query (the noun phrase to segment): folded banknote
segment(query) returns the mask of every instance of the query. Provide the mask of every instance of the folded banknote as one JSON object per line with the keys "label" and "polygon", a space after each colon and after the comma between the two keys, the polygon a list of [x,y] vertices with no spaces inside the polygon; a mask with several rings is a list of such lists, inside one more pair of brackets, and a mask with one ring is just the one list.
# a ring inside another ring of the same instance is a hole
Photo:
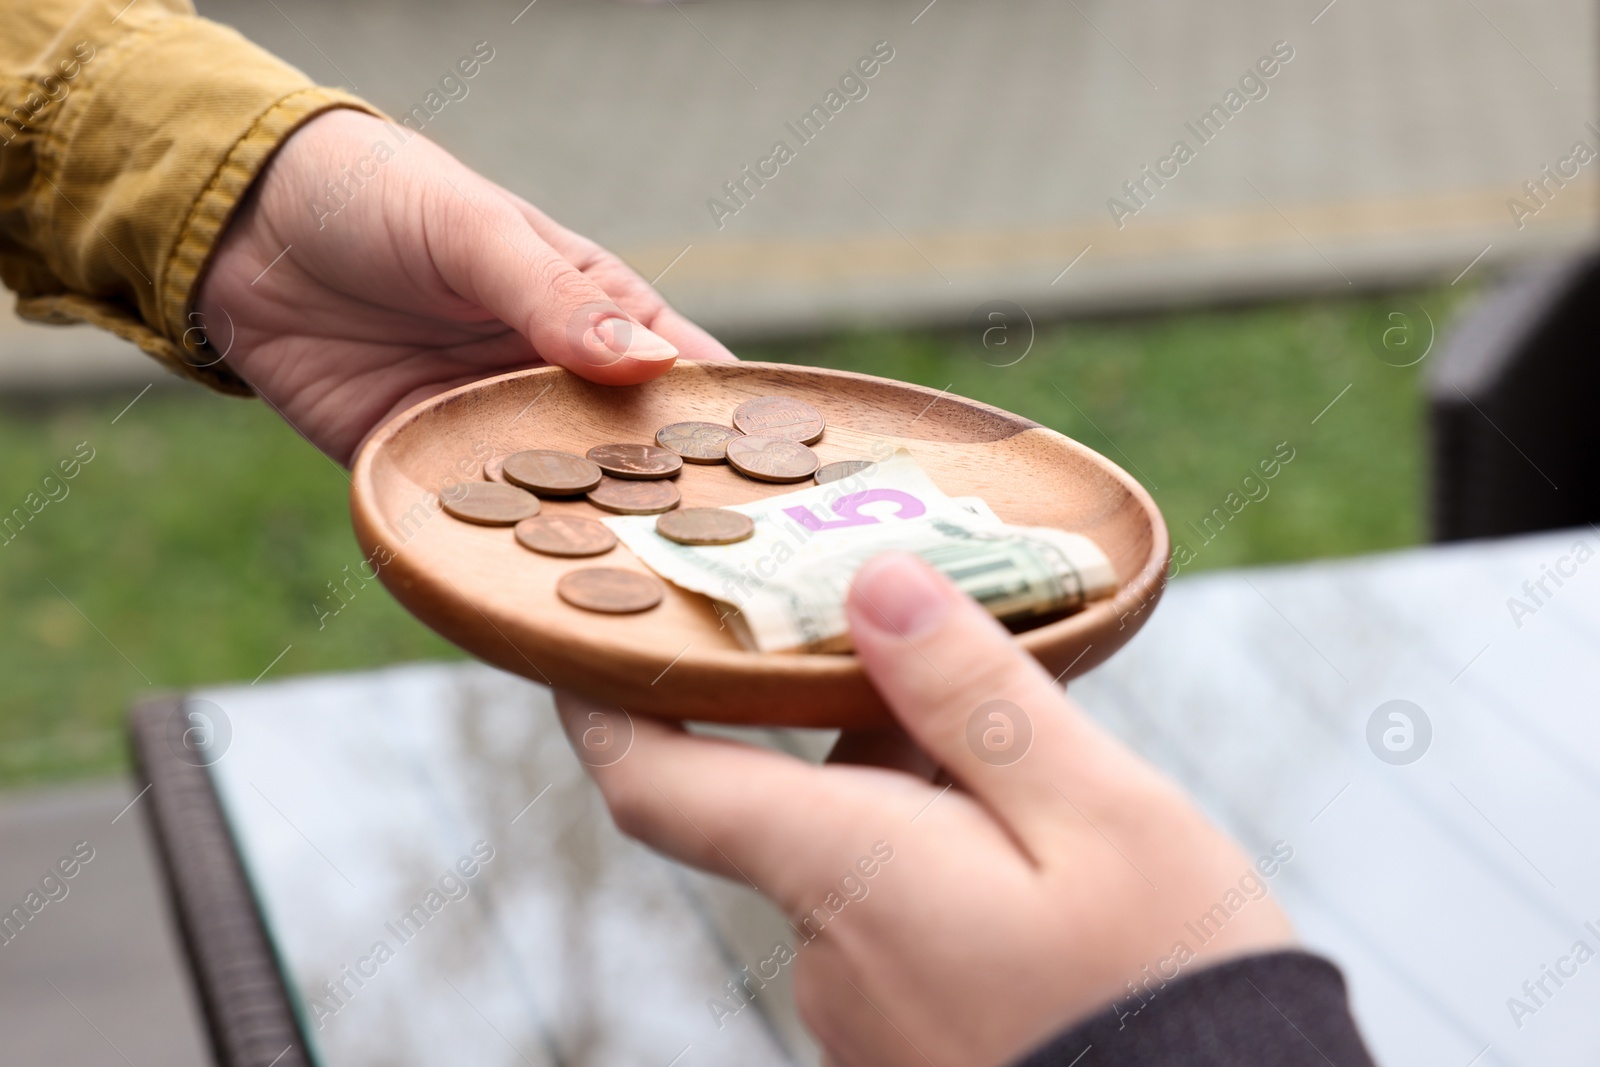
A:
{"label": "folded banknote", "polygon": [[1049,528],[1007,525],[977,497],[951,498],[942,492],[904,449],[848,478],[729,508],[751,517],[756,530],[751,538],[731,545],[689,546],[670,541],[655,532],[655,516],[629,516],[604,519],[634,553],[665,580],[725,604],[724,617],[747,647],[766,652],[836,652],[850,649],[844,606],[856,570],[871,557],[893,549],[918,554],[1002,620],[1018,620],[1070,611],[1115,592],[1117,577],[1105,553],[1088,537]]}

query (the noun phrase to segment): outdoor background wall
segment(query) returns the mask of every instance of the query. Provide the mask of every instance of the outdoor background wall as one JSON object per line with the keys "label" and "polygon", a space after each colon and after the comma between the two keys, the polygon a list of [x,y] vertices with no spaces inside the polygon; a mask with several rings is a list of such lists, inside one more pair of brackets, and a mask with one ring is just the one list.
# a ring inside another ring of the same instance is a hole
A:
{"label": "outdoor background wall", "polygon": [[[324,82],[352,88],[397,116],[424,106],[426,133],[490,176],[622,253],[688,313],[731,338],[872,323],[961,322],[981,301],[1009,297],[1035,316],[1157,306],[1180,302],[1450,281],[1476,259],[1475,271],[1590,241],[1600,199],[1594,163],[1561,188],[1544,177],[1581,141],[1600,152],[1594,55],[1596,6],[1583,0],[1369,3],[1352,0],[1228,0],[1193,6],[1162,0],[946,0],[864,4],[833,0],[635,4],[574,0],[438,3],[201,0],[202,13],[232,24]],[[0,324],[0,382],[56,379],[76,356],[102,376],[135,361],[115,358],[116,341]],[[893,54],[807,144],[789,130],[882,41]],[[480,40],[495,57],[455,100],[439,90],[439,78]],[[1208,143],[1188,128],[1233,89],[1245,103]],[[1159,188],[1146,178],[1182,139],[1196,154]],[[782,139],[795,154],[762,186],[747,178]],[[1239,81],[1276,47],[1292,57],[1255,88]],[[1522,189],[1528,180],[1546,181],[1542,205]],[[723,187],[738,178],[749,194],[741,206]],[[1123,189],[1137,179],[1150,194],[1142,205]],[[1517,223],[1510,199],[1534,209]]]}

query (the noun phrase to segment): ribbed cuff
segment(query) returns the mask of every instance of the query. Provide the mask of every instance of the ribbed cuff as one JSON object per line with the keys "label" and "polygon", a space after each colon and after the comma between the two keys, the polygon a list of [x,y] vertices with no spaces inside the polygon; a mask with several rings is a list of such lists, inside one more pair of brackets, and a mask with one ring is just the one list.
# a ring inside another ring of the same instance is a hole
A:
{"label": "ribbed cuff", "polygon": [[252,391],[225,363],[225,354],[196,343],[204,336],[192,311],[198,284],[218,241],[242,199],[278,148],[302,125],[321,114],[337,108],[353,108],[376,115],[381,114],[357,98],[333,89],[310,87],[290,94],[273,104],[236,143],[201,192],[185,220],[166,267],[159,296],[166,339],[175,342],[176,355],[183,365],[181,370],[227,392]]}
{"label": "ribbed cuff", "polygon": [[1145,989],[1064,1033],[1017,1063],[1015,1067],[1363,1067],[1375,1067],[1351,1016],[1342,974],[1331,962],[1303,952],[1291,951],[1241,958],[1176,979],[1159,988]]}

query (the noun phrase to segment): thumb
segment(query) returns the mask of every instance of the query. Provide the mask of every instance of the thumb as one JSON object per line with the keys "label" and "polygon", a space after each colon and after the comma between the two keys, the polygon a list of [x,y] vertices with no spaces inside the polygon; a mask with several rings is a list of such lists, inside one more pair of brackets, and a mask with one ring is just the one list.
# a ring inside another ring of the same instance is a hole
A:
{"label": "thumb", "polygon": [[442,201],[443,216],[437,228],[445,237],[432,246],[436,268],[451,287],[521,333],[541,358],[601,384],[626,385],[650,380],[669,370],[680,353],[676,347],[629,316],[609,295],[541,238],[517,209],[504,198],[446,180],[457,193]]}
{"label": "thumb", "polygon": [[1066,787],[1124,767],[1128,759],[1116,744],[1067,702],[1050,677],[987,612],[919,558],[905,553],[885,553],[868,562],[855,576],[847,606],[856,651],[868,675],[910,737],[971,794],[980,799],[1038,858],[1056,838]]}

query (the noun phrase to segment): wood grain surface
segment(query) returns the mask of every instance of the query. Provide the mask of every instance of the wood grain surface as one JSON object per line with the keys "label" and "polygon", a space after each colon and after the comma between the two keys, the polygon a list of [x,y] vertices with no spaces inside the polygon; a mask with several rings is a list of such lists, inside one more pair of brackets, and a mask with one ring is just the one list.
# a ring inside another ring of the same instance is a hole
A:
{"label": "wood grain surface", "polygon": [[[380,428],[358,455],[352,479],[352,516],[357,538],[388,589],[420,620],[470,653],[509,671],[637,712],[672,718],[778,725],[847,727],[880,724],[887,713],[852,655],[757,654],[741,647],[708,598],[670,586],[661,606],[634,616],[601,616],[567,605],[554,592],[558,578],[575,567],[600,565],[650,572],[624,545],[597,559],[557,559],[519,547],[508,529],[471,526],[440,512],[438,494],[451,480],[478,478],[482,463],[493,455],[531,448],[564,449],[579,454],[600,443],[652,441],[659,426],[689,419],[727,424],[739,402],[772,393],[794,396],[819,408],[829,425],[815,448],[823,462],[883,455],[886,448],[905,447],[945,494],[981,496],[1006,522],[1054,527],[1087,535],[1109,555],[1121,583],[1115,597],[1019,634],[1017,640],[1053,673],[1077,674],[1103,661],[1136,632],[1161,595],[1170,543],[1161,515],[1145,490],[1114,463],[1065,436],[999,409],[922,387],[846,372],[775,364],[683,362],[650,384],[621,388],[594,385],[560,368],[545,367],[484,380],[424,402]],[[750,481],[723,465],[686,465],[678,481],[685,508],[746,503],[797,488]],[[599,515],[584,501],[545,500],[545,514]]]}

